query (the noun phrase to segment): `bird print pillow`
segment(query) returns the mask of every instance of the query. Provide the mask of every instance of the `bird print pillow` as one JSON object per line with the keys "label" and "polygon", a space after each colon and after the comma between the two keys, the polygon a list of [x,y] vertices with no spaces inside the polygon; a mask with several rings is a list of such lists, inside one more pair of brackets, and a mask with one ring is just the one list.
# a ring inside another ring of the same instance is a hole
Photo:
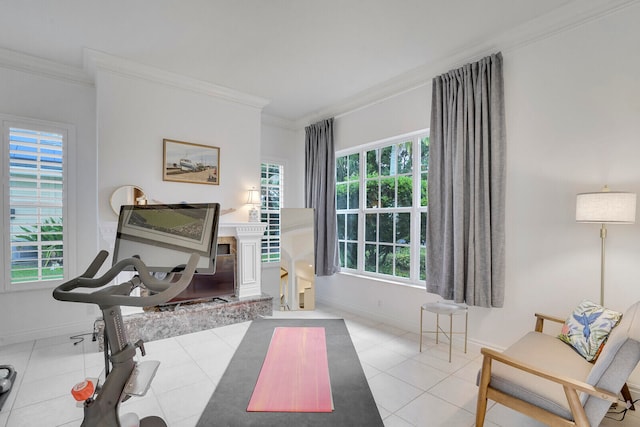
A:
{"label": "bird print pillow", "polygon": [[583,300],[564,323],[561,334],[557,337],[571,346],[588,361],[595,361],[608,337],[610,332],[620,321],[623,314],[603,307],[588,300]]}

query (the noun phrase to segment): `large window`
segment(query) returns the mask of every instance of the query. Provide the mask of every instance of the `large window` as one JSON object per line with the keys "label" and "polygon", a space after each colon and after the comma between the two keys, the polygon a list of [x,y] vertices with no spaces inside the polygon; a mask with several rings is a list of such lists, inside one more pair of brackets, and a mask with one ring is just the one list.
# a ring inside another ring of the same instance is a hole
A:
{"label": "large window", "polygon": [[280,262],[280,209],[282,205],[283,187],[283,165],[275,163],[261,163],[261,221],[267,224],[267,228],[262,239],[262,247],[261,256],[262,262]]}
{"label": "large window", "polygon": [[336,192],[338,235],[341,268],[365,274],[392,278],[409,283],[421,283],[425,278],[425,242],[427,207],[427,176],[429,141],[427,132],[423,131],[337,153],[336,164]]}
{"label": "large window", "polygon": [[3,174],[6,178],[2,202],[5,230],[3,243],[5,274],[4,279],[8,290],[29,289],[36,283],[53,285],[65,278],[68,256],[66,249],[66,181],[65,158],[68,129],[54,128],[37,123],[21,123],[3,120],[2,150],[3,154]]}

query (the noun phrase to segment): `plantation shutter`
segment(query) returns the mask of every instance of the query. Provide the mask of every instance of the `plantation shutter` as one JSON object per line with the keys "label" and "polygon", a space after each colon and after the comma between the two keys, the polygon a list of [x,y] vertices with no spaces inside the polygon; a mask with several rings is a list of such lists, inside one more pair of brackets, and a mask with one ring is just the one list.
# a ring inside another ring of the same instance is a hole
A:
{"label": "plantation shutter", "polygon": [[262,262],[276,262],[280,261],[280,210],[283,200],[283,187],[284,179],[283,172],[284,166],[273,163],[261,163],[261,222],[266,223],[267,227],[265,234],[262,238]]}
{"label": "plantation shutter", "polygon": [[9,188],[11,264],[11,284],[17,283],[60,279],[64,277],[63,216],[63,203],[64,199],[63,184],[63,135],[56,133],[9,127]]}

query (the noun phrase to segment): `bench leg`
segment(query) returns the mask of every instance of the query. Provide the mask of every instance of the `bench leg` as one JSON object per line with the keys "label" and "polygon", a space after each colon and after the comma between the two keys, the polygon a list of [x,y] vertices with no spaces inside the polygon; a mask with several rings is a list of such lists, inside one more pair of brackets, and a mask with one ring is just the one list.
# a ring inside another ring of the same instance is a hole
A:
{"label": "bench leg", "polygon": [[422,352],[422,348],[423,332],[423,309],[421,306],[420,313],[420,352]]}
{"label": "bench leg", "polygon": [[635,407],[633,404],[633,399],[630,393],[629,387],[628,386],[626,382],[622,388],[621,393],[621,394],[627,404],[630,404],[629,409],[635,411]]}
{"label": "bench leg", "polygon": [[451,363],[452,346],[453,336],[453,315],[451,314],[448,316],[450,317],[449,340],[449,363]]}
{"label": "bench leg", "polygon": [[487,389],[489,385],[491,374],[491,359],[485,356],[483,359],[483,362],[480,379],[476,412],[476,427],[483,427],[487,408]]}

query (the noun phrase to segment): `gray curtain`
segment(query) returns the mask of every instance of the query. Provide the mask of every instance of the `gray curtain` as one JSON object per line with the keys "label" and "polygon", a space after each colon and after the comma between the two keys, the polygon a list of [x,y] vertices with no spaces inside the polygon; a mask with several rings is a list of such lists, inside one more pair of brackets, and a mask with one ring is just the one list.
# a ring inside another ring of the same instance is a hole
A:
{"label": "gray curtain", "polygon": [[333,128],[333,117],[309,126],[305,127],[305,207],[315,209],[315,241],[316,275],[321,276],[329,276],[339,271],[339,266],[337,234],[337,224],[335,198],[335,162]]}
{"label": "gray curtain", "polygon": [[505,174],[506,140],[502,67],[502,54],[497,53],[437,77],[433,80],[430,136],[430,154],[428,174],[429,208],[427,226],[427,291],[455,301],[483,307],[502,307],[504,299],[504,265]]}

